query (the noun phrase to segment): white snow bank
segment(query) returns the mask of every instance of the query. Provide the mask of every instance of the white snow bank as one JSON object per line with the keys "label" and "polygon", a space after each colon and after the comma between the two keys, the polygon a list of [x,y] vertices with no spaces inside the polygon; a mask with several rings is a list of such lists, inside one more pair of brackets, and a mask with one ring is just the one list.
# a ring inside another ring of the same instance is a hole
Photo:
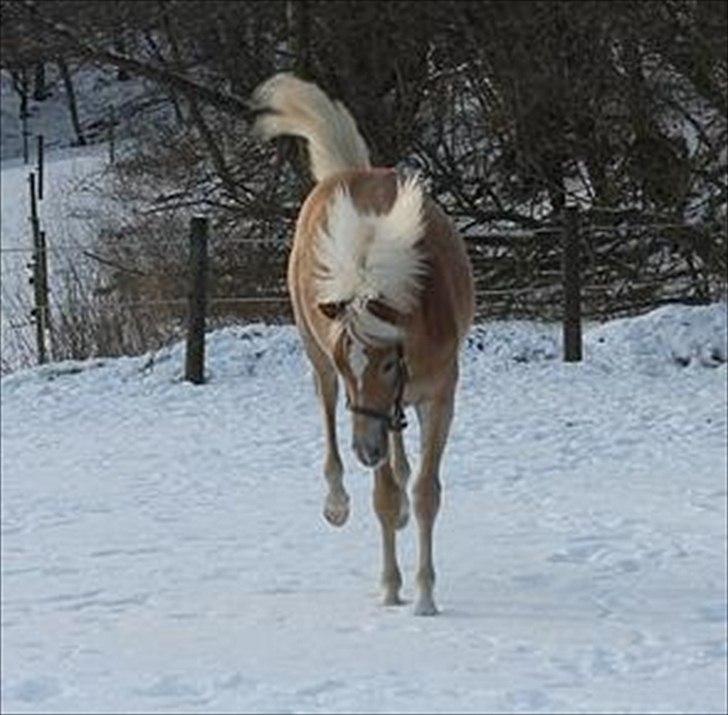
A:
{"label": "white snow bank", "polygon": [[685,367],[692,365],[714,367],[726,362],[728,347],[726,343],[727,325],[726,302],[705,306],[668,305],[640,317],[612,321],[590,332],[587,337],[587,343],[596,357],[608,355],[628,367],[640,365],[654,367],[659,365],[674,364]]}
{"label": "white snow bank", "polygon": [[[611,365],[638,370],[666,369],[672,366],[685,367],[691,365],[715,367],[726,362],[727,352],[728,315],[726,303],[721,302],[705,306],[667,305],[638,317],[620,319],[601,324],[587,324],[584,331],[584,352],[586,361],[594,361],[605,366]],[[466,359],[479,359],[481,355],[496,364],[525,363],[560,359],[562,354],[561,325],[524,321],[502,321],[475,326],[468,339],[466,347]]]}
{"label": "white snow bank", "polygon": [[[725,302],[706,306],[669,305],[636,318],[626,318],[586,328],[584,337],[585,361],[598,369],[626,368],[647,374],[690,366],[714,368],[726,363],[728,324]],[[208,382],[221,383],[228,379],[283,371],[296,374],[309,370],[295,326],[251,324],[246,326],[222,328],[206,335],[206,377]],[[526,321],[495,321],[474,326],[467,338],[462,357],[464,363],[491,371],[507,370],[522,364],[561,361],[561,325]],[[112,359],[97,358],[84,361],[64,361],[14,373],[3,379],[3,389],[10,390],[27,381],[45,381],[102,368],[105,379],[114,383],[139,379],[140,384],[166,384],[183,381],[185,342],[179,342],[143,356]]]}

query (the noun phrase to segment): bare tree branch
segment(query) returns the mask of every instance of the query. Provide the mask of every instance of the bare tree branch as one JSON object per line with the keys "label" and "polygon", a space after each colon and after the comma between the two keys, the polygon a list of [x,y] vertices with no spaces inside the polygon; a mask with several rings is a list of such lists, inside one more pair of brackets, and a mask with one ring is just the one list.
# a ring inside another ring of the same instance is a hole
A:
{"label": "bare tree branch", "polygon": [[166,68],[159,67],[134,59],[126,54],[93,45],[80,37],[74,30],[64,23],[58,22],[44,15],[33,0],[22,0],[22,3],[14,3],[9,7],[21,7],[49,33],[55,37],[68,41],[77,52],[95,61],[108,64],[130,72],[165,84],[179,91],[188,97],[192,96],[200,99],[224,112],[249,120],[254,113],[247,100],[235,95],[204,86],[179,73]]}

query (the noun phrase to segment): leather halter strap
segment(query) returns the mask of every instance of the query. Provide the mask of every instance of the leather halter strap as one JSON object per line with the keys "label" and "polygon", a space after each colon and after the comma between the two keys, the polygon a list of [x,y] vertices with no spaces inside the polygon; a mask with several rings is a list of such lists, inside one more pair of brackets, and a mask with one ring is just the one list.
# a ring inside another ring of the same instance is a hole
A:
{"label": "leather halter strap", "polygon": [[353,413],[358,414],[385,422],[389,431],[400,432],[406,428],[407,423],[402,402],[405,388],[408,377],[408,373],[401,345],[398,345],[397,349],[396,376],[396,393],[392,411],[388,413],[363,406],[351,404],[347,393],[346,408]]}

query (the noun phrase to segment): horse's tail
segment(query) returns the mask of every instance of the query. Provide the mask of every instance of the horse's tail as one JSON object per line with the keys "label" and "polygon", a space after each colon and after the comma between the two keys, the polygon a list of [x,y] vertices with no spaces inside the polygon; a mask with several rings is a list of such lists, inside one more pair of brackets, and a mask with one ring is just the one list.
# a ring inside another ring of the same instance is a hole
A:
{"label": "horse's tail", "polygon": [[254,122],[253,131],[267,140],[282,135],[293,135],[302,137],[308,140],[309,155],[312,175],[319,182],[336,173],[350,169],[370,167],[369,152],[352,116],[342,103],[332,100],[316,85],[301,80],[288,73],[279,73],[260,85],[253,93],[252,100],[254,109],[262,112]]}

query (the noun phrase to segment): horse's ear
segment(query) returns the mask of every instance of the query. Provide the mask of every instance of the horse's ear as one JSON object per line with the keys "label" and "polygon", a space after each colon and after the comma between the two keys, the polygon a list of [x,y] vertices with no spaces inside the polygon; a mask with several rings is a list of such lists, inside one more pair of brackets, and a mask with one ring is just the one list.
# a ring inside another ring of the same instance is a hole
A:
{"label": "horse's ear", "polygon": [[344,301],[339,301],[337,302],[319,303],[318,306],[319,310],[329,319],[334,320],[341,317],[345,311],[348,303]]}
{"label": "horse's ear", "polygon": [[404,315],[380,299],[369,299],[366,305],[368,311],[378,318],[393,325],[398,326],[404,324],[405,320]]}

